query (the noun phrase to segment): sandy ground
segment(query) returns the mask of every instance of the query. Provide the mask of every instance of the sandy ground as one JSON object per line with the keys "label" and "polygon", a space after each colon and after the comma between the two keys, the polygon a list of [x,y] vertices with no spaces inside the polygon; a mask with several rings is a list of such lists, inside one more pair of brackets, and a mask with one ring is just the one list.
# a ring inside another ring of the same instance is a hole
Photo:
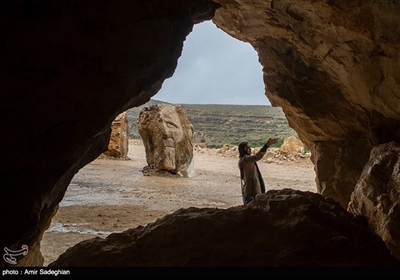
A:
{"label": "sandy ground", "polygon": [[[194,153],[194,165],[196,176],[189,178],[161,177],[157,176],[143,176],[142,169],[147,165],[144,148],[140,141],[130,140],[128,156],[131,160],[121,160],[98,158],[80,170],[73,179],[48,230],[44,234],[41,244],[41,251],[45,260],[44,266],[55,260],[68,248],[83,240],[95,237],[105,237],[110,233],[123,231],[129,228],[134,228],[140,225],[146,225],[180,208],[199,207],[227,208],[243,204],[240,189],[239,171],[237,167],[237,154],[223,154],[214,149],[203,149],[195,148]],[[260,161],[259,166],[266,184],[266,190],[288,188],[306,191],[316,191],[314,166],[309,158],[292,161],[266,162]]]}

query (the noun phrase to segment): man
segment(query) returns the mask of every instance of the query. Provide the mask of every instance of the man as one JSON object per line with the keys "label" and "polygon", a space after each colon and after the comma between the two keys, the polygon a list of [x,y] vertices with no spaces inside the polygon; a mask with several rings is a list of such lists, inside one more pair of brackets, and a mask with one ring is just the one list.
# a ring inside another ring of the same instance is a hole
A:
{"label": "man", "polygon": [[259,152],[254,155],[251,155],[251,148],[248,144],[248,142],[244,142],[240,143],[238,147],[239,151],[239,157],[238,166],[240,170],[242,183],[242,189],[243,203],[246,204],[253,200],[258,194],[265,193],[265,185],[260,171],[258,167],[257,163],[265,154],[268,148],[273,144],[277,143],[278,139],[276,138],[269,138],[268,140],[260,150]]}

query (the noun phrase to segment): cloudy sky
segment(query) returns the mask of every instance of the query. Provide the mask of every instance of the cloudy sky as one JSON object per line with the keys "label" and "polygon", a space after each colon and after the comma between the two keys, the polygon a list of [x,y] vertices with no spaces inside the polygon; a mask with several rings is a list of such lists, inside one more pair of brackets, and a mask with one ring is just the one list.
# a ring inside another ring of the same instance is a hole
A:
{"label": "cloudy sky", "polygon": [[262,67],[258,61],[258,57],[256,52],[250,44],[235,39],[216,27],[211,21],[206,21],[194,26],[193,31],[189,34],[184,43],[182,54],[178,61],[177,69],[172,77],[164,81],[161,90],[151,99],[177,104],[227,104],[250,105],[271,105],[266,96],[262,76]]}

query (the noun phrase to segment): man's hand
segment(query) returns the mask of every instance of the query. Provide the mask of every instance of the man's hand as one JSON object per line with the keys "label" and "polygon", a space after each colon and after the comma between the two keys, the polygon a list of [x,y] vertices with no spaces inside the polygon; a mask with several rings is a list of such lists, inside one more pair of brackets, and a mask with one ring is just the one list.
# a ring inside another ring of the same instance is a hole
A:
{"label": "man's hand", "polygon": [[279,140],[279,138],[269,138],[266,144],[268,145],[266,146],[270,146],[278,142]]}

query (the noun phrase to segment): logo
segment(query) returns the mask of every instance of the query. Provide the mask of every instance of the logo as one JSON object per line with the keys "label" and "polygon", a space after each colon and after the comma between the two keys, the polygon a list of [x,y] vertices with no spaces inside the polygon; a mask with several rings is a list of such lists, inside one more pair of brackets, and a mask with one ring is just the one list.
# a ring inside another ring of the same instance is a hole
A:
{"label": "logo", "polygon": [[11,250],[6,247],[4,247],[5,255],[4,253],[3,258],[7,263],[12,264],[17,264],[17,259],[14,257],[18,256],[23,255],[25,256],[28,252],[28,246],[26,245],[22,245],[22,249],[20,250],[15,251]]}

